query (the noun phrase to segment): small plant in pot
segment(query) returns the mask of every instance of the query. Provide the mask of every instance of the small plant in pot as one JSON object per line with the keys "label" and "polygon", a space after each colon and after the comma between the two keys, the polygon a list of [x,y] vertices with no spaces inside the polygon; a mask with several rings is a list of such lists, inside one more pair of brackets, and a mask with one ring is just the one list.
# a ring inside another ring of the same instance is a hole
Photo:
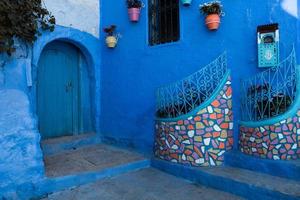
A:
{"label": "small plant in pot", "polygon": [[115,48],[118,40],[116,35],[115,33],[116,29],[116,25],[112,25],[106,28],[104,28],[104,32],[107,34],[106,39],[106,43],[109,48]]}
{"label": "small plant in pot", "polygon": [[143,3],[139,0],[126,0],[128,9],[128,13],[130,21],[134,22],[138,22],[139,20],[141,8],[143,5]]}
{"label": "small plant in pot", "polygon": [[205,18],[206,26],[207,26],[209,30],[216,30],[219,28],[220,22],[220,16],[224,15],[223,14],[222,9],[223,7],[220,1],[213,1],[211,2],[205,3],[201,5],[200,6],[200,12],[205,15],[206,15],[206,20]]}

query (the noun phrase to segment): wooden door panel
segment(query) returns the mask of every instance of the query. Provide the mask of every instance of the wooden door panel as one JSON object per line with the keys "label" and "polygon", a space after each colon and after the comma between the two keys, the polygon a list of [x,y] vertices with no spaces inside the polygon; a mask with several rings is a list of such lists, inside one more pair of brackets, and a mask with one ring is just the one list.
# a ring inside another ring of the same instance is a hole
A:
{"label": "wooden door panel", "polygon": [[44,50],[41,56],[39,64],[38,73],[37,98],[38,102],[37,108],[39,119],[39,127],[43,139],[69,135],[73,135],[77,131],[78,117],[78,63],[78,51],[73,46],[62,43],[53,43]]}

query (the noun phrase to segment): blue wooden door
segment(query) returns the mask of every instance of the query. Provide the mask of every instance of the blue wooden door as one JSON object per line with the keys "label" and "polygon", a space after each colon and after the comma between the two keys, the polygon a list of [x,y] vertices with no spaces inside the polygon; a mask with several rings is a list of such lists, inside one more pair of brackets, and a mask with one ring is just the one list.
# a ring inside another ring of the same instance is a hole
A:
{"label": "blue wooden door", "polygon": [[47,46],[42,53],[39,63],[38,70],[37,95],[37,111],[39,119],[39,129],[43,139],[71,135],[78,133],[79,105],[79,51],[74,46],[61,42],[53,42]]}

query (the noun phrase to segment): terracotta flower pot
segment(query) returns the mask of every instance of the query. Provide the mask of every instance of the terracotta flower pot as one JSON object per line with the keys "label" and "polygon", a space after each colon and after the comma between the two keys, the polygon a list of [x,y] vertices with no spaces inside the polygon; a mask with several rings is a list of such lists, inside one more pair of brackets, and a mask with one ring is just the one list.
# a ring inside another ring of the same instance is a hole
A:
{"label": "terracotta flower pot", "polygon": [[192,0],[181,0],[183,5],[186,6],[190,6],[192,2]]}
{"label": "terracotta flower pot", "polygon": [[130,21],[134,22],[138,22],[139,20],[140,14],[140,10],[142,9],[138,8],[129,8],[128,11],[129,16],[130,20]]}
{"label": "terracotta flower pot", "polygon": [[115,48],[115,47],[117,43],[117,38],[114,36],[107,36],[106,39],[106,43],[109,48]]}
{"label": "terracotta flower pot", "polygon": [[219,28],[220,22],[220,16],[217,14],[209,14],[211,15],[207,15],[206,18],[206,24],[209,30],[217,30]]}

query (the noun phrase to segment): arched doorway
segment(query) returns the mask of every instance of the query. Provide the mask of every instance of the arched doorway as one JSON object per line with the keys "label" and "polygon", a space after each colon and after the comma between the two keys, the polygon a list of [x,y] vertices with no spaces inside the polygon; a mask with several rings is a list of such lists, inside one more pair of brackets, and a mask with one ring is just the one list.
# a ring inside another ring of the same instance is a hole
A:
{"label": "arched doorway", "polygon": [[82,134],[88,132],[93,132],[92,120],[91,117],[91,99],[89,78],[86,59],[78,48],[71,44],[61,41],[55,41],[46,45],[46,46],[43,50],[38,63],[37,80],[37,112],[39,120],[39,130],[43,139]]}

